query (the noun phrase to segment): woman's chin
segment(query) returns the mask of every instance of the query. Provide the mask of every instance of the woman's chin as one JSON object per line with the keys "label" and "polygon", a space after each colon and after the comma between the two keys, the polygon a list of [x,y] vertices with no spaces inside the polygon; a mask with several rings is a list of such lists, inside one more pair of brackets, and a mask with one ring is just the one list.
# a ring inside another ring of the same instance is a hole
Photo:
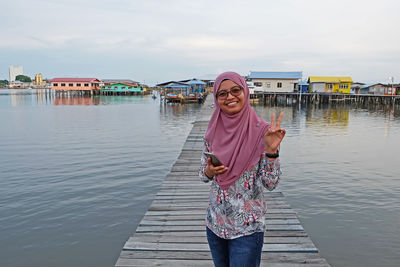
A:
{"label": "woman's chin", "polygon": [[227,114],[232,115],[238,113],[242,108],[242,106],[238,103],[234,104],[228,105],[222,105],[224,106],[220,108]]}

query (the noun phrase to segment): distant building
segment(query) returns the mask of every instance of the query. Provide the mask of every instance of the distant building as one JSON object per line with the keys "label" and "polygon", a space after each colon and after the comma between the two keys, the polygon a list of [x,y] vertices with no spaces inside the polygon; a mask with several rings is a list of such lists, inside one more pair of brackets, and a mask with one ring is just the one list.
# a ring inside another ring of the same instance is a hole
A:
{"label": "distant building", "polygon": [[203,75],[199,77],[198,78],[198,79],[206,83],[205,88],[206,86],[206,90],[211,91],[213,90],[214,80],[215,82],[216,77],[218,77],[218,74],[205,74],[207,75]]}
{"label": "distant building", "polygon": [[9,83],[9,88],[12,89],[25,89],[29,88],[30,83],[18,81],[14,81]]}
{"label": "distant building", "polygon": [[190,93],[204,93],[207,83],[198,79],[194,78],[186,82],[186,84],[190,85],[191,88]]}
{"label": "distant building", "polygon": [[365,84],[365,85],[361,87],[362,92],[365,93],[375,95],[391,95],[392,93],[391,91],[392,87],[388,85],[380,83],[371,83],[369,84]]}
{"label": "distant building", "polygon": [[101,81],[99,79],[95,78],[55,78],[50,81],[52,90],[65,90],[78,91],[95,90],[99,90],[100,85]]}
{"label": "distant building", "polygon": [[299,81],[298,86],[298,90],[302,93],[306,93],[308,92],[309,84],[308,85],[307,81]]}
{"label": "distant building", "polygon": [[105,92],[145,92],[146,90],[142,87],[137,84],[125,83],[113,83],[115,84],[110,84],[104,85],[100,88]]}
{"label": "distant building", "polygon": [[250,72],[249,77],[248,75],[247,80],[253,83],[255,87],[255,91],[274,92],[293,92],[298,89],[298,84],[302,77],[302,72]]}
{"label": "distant building", "polygon": [[106,86],[113,84],[120,83],[134,84],[138,85],[141,83],[128,79],[102,79],[101,81],[105,87]]}
{"label": "distant building", "polygon": [[9,66],[9,81],[10,83],[16,81],[16,76],[21,75],[23,75],[23,67],[21,66],[11,66],[13,65]]}
{"label": "distant building", "polygon": [[351,77],[326,77],[314,76],[310,76],[308,79],[309,87],[309,91],[314,92],[338,93],[340,93],[349,94],[350,92],[352,81]]}
{"label": "distant building", "polygon": [[156,85],[164,88],[168,91],[167,92],[184,95],[189,95],[191,86],[184,82],[174,81],[171,81],[163,83]]}
{"label": "distant building", "polygon": [[252,94],[256,93],[255,92],[255,87],[253,83],[251,82],[246,82],[247,85],[249,89],[249,93]]}
{"label": "distant building", "polygon": [[394,84],[392,85],[394,89],[394,94],[396,95],[400,95],[400,84]]}
{"label": "distant building", "polygon": [[400,88],[399,84],[388,84],[386,90],[385,89],[384,95],[397,95],[399,94],[399,90]]}
{"label": "distant building", "polygon": [[174,92],[179,92],[183,94],[183,95],[196,94],[204,93],[208,84],[207,82],[195,78],[188,80],[174,81],[170,81],[158,84],[156,85],[162,87],[167,88]]}
{"label": "distant building", "polygon": [[43,78],[43,75],[41,74],[37,74],[36,73],[35,78],[32,82],[32,87],[35,88],[39,88],[44,87],[48,84],[47,83]]}
{"label": "distant building", "polygon": [[34,82],[37,84],[39,84],[43,83],[43,75],[41,74],[36,74],[35,77]]}
{"label": "distant building", "polygon": [[353,94],[362,94],[361,87],[362,89],[362,86],[366,85],[363,83],[355,82],[357,83],[352,83],[351,88],[351,89],[350,93]]}

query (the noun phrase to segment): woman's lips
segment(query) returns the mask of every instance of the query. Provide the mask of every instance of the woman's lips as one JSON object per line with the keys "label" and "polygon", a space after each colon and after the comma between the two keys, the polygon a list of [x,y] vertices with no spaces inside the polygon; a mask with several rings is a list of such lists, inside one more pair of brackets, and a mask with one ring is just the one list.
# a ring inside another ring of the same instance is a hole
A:
{"label": "woman's lips", "polygon": [[231,102],[225,105],[229,106],[233,106],[237,104],[239,102],[235,101],[233,102]]}

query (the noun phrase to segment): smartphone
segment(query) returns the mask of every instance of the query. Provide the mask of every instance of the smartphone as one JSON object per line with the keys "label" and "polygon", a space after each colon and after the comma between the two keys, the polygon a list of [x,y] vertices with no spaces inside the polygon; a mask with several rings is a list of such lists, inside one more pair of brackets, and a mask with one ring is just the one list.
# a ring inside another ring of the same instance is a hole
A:
{"label": "smartphone", "polygon": [[204,155],[205,153],[206,157],[210,157],[211,159],[211,161],[214,166],[218,166],[223,165],[217,157],[213,154],[208,152],[204,152]]}

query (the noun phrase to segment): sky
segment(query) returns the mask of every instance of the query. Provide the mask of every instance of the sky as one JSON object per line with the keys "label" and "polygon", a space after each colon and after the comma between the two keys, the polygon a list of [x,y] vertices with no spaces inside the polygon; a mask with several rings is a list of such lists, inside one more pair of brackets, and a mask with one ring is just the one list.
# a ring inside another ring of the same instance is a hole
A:
{"label": "sky", "polygon": [[25,75],[32,77],[38,72],[48,79],[59,77],[93,77],[101,79],[130,79],[151,85],[172,80],[213,77],[224,71],[235,71],[245,76],[251,71],[303,71],[303,80],[310,76],[351,76],[356,82],[389,82],[389,77],[394,77],[394,82],[400,82],[400,23],[398,17],[400,1],[394,0],[346,0],[250,0],[246,1],[228,0],[101,0],[92,1],[78,0],[13,0],[0,3],[0,79],[8,79],[8,69],[10,65],[22,65]]}

